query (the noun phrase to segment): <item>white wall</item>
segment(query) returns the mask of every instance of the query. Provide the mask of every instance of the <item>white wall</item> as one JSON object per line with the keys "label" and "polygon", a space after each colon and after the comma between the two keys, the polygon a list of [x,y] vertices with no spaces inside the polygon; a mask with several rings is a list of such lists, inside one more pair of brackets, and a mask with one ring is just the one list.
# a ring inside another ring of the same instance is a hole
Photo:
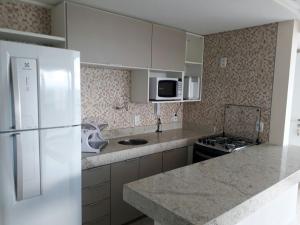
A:
{"label": "white wall", "polygon": [[294,85],[292,102],[291,121],[290,123],[289,142],[290,145],[296,145],[300,146],[300,136],[297,135],[297,126],[299,122],[298,123],[298,119],[300,119],[300,53],[297,54],[296,68],[294,81]]}
{"label": "white wall", "polygon": [[299,23],[296,21],[288,21],[284,22],[280,22],[278,28],[276,56],[273,90],[272,103],[271,113],[270,132],[269,142],[272,144],[284,145],[288,145],[289,141],[289,136],[290,126],[292,107],[292,100],[293,92],[297,50],[299,31]]}
{"label": "white wall", "polygon": [[268,202],[252,214],[237,224],[238,225],[290,225],[294,224],[297,219],[297,203],[298,189],[298,185],[294,185],[286,191],[278,194],[271,202]]}

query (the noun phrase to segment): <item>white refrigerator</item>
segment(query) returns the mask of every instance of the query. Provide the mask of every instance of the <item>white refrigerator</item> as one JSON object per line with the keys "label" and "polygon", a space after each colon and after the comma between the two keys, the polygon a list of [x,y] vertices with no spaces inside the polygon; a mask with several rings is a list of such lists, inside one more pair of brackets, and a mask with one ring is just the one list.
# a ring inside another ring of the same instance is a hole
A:
{"label": "white refrigerator", "polygon": [[80,125],[81,121],[80,104],[80,54],[76,51],[2,41],[0,41],[0,225],[81,225],[81,219],[81,133]]}

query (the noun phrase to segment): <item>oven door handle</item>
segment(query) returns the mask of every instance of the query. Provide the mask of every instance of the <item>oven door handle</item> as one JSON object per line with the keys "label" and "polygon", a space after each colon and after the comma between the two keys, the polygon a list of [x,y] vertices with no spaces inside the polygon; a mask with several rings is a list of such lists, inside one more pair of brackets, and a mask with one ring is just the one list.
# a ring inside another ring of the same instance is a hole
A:
{"label": "oven door handle", "polygon": [[211,159],[212,157],[204,154],[197,151],[195,151],[194,154],[200,157],[202,157],[206,159]]}

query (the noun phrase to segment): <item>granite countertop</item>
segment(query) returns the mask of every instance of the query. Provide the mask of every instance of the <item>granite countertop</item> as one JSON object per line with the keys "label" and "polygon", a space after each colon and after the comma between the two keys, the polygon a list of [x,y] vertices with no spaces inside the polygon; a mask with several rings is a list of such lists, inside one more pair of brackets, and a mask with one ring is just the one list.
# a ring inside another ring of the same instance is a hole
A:
{"label": "granite countertop", "polygon": [[243,149],[244,150],[213,159],[188,166],[154,176],[130,183],[124,186],[124,200],[155,220],[157,222],[166,225],[231,225],[236,224],[254,212],[259,208],[293,185],[300,183],[300,147],[291,146],[285,147],[266,144]]}
{"label": "granite countertop", "polygon": [[[198,139],[205,136],[212,135],[212,132],[205,129],[192,130],[188,129],[173,129],[175,130],[164,131],[161,133],[149,133],[125,137],[118,138],[109,140],[109,144],[98,154],[92,153],[82,153],[82,169],[87,169],[95,167],[109,164],[130,159],[135,158],[168,150],[178,148],[184,147],[192,144]],[[149,142],[147,144],[138,146],[128,146],[119,144],[118,141],[126,139],[145,139]]]}

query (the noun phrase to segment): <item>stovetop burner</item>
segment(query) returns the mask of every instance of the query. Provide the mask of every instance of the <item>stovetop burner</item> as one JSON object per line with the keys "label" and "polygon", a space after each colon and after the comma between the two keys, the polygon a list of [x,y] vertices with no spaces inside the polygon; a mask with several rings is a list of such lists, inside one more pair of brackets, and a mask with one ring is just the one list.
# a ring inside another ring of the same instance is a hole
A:
{"label": "stovetop burner", "polygon": [[255,144],[256,143],[251,140],[244,138],[238,137],[234,137],[219,135],[215,135],[217,136],[212,136],[200,139],[199,140],[198,144],[208,147],[216,149],[222,151],[227,152],[231,152],[236,151],[248,146],[255,145]]}

